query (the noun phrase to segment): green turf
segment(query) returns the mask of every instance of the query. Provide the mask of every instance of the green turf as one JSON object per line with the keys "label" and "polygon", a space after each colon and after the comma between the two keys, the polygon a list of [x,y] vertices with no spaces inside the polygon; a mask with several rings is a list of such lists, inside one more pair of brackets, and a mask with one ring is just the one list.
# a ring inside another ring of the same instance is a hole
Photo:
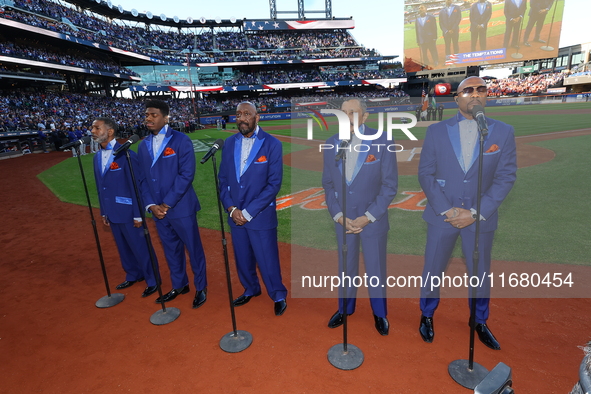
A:
{"label": "green turf", "polygon": [[[589,171],[591,163],[587,150],[591,143],[591,135],[545,141],[535,144],[555,151],[556,157],[549,162],[519,170],[516,185],[500,209],[500,222],[492,258],[506,260],[563,263],[590,264],[589,215],[591,204],[587,196],[591,190]],[[552,104],[495,108],[487,108],[489,112],[505,112],[518,111],[531,112],[531,115],[496,115],[495,118],[514,125],[517,136],[588,127],[588,115],[571,114],[553,115],[545,114],[546,110],[582,108],[586,104]],[[332,223],[327,210],[305,210],[298,206],[279,211],[279,240],[320,248],[333,248],[332,243],[326,243],[326,234],[333,234]],[[394,253],[421,255],[424,251],[426,227],[421,218],[421,211],[389,210],[391,227],[388,251]],[[70,158],[40,174],[39,178],[63,201],[85,205],[86,201],[82,186],[77,159]],[[200,225],[207,228],[220,229],[211,161],[203,165],[197,164],[194,187],[201,201],[202,209],[198,215]],[[279,197],[314,187],[321,187],[321,173],[293,168],[284,165],[284,181]],[[92,167],[92,155],[81,157],[93,206],[98,207]],[[208,129],[189,134],[191,138],[211,143],[218,138],[227,138],[233,131],[230,124],[230,133]],[[402,191],[420,191],[417,176],[400,176],[398,201],[403,198]],[[284,153],[306,149],[304,145],[283,143]],[[424,136],[424,128],[413,128],[412,132],[420,139]],[[290,135],[289,124],[284,124],[285,130],[273,133]],[[277,125],[277,121],[261,122],[262,127]],[[325,138],[336,131],[330,130],[314,138]],[[446,110],[445,116],[452,115],[456,110]],[[205,154],[199,152],[195,154],[198,160]],[[375,127],[376,120],[370,120],[369,125]],[[456,248],[455,255],[460,256],[460,251]]]}

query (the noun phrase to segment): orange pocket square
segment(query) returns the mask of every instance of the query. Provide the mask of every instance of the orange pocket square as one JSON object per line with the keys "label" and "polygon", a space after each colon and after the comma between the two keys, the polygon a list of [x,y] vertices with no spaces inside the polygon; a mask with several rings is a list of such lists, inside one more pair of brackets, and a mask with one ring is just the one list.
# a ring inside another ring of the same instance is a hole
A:
{"label": "orange pocket square", "polygon": [[172,148],[168,147],[165,150],[163,155],[166,156],[174,155],[176,153]]}
{"label": "orange pocket square", "polygon": [[267,160],[266,156],[262,155],[264,156],[261,156],[255,161],[259,163],[266,162]]}
{"label": "orange pocket square", "polygon": [[376,159],[374,155],[370,154],[367,157],[365,162],[372,162],[376,161]]}
{"label": "orange pocket square", "polygon": [[499,150],[499,146],[497,144],[493,144],[485,153],[491,153],[495,152]]}
{"label": "orange pocket square", "polygon": [[110,166],[110,170],[116,170],[120,168],[118,164],[116,162],[112,162]]}

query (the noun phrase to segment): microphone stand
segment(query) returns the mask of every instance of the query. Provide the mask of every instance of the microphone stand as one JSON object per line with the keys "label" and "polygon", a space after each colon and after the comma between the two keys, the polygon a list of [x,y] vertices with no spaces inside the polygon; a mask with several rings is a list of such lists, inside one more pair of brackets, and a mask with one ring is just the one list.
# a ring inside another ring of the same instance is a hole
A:
{"label": "microphone stand", "polygon": [[[483,366],[474,362],[475,321],[476,303],[476,287],[472,285],[472,281],[470,281],[471,290],[470,299],[471,303],[470,308],[470,316],[469,323],[470,327],[469,356],[469,360],[460,359],[451,362],[448,367],[448,372],[454,381],[464,387],[470,389],[474,389],[487,375],[489,371]],[[472,275],[478,275],[477,270],[479,262],[479,247],[480,225],[481,198],[482,184],[483,158],[485,138],[489,131],[482,130],[479,125],[479,146],[480,152],[478,162],[479,166],[478,171],[475,232],[474,250],[472,256],[473,261],[472,268]]]}
{"label": "microphone stand", "polygon": [[180,310],[177,308],[166,308],[161,287],[161,279],[151,239],[141,198],[137,184],[129,151],[129,147],[125,151],[134,190],[142,222],[144,232],[144,236],[149,252],[151,263],[155,278],[158,292],[161,302],[162,310],[155,312],[150,318],[150,322],[155,325],[162,325],[170,323],[177,319],[180,315]]}
{"label": "microphone stand", "polygon": [[540,49],[546,51],[553,51],[555,47],[549,46],[554,22],[557,5],[557,2],[554,2],[554,8],[549,32],[547,41],[547,45],[541,46]]}
{"label": "microphone stand", "polygon": [[214,154],[212,158],[216,192],[218,203],[218,211],[220,220],[222,243],[225,267],[228,291],[229,300],[232,323],[233,331],[223,336],[220,341],[219,345],[222,350],[231,353],[235,353],[243,351],[251,345],[253,338],[249,332],[242,330],[237,330],[234,306],[230,271],[226,237],[225,238],[224,220],[218,180],[216,159]]}
{"label": "microphone stand", "polygon": [[[364,362],[364,356],[362,351],[357,347],[347,342],[348,338],[348,322],[347,318],[348,310],[348,293],[343,281],[343,343],[334,345],[329,349],[327,357],[330,363],[336,368],[343,370],[352,370],[357,368]],[[345,150],[348,144],[343,147],[343,151],[337,152],[336,161],[341,160],[342,164],[341,178],[342,186],[342,207],[343,229],[341,253],[343,263],[342,278],[347,271],[347,262],[348,248],[346,236],[346,221],[347,217],[346,196],[346,157]]]}
{"label": "microphone stand", "polygon": [[99,308],[106,308],[114,306],[118,304],[124,300],[125,294],[117,293],[112,294],[110,291],[105,265],[95,220],[91,204],[83,167],[81,161],[81,155],[77,155],[77,158],[83,183],[90,215],[99,257],[100,262],[107,293],[108,294],[96,301],[95,305]]}
{"label": "microphone stand", "polygon": [[519,59],[523,58],[523,53],[522,55],[519,51],[520,46],[519,43],[521,38],[521,34],[524,17],[523,16],[520,20],[519,25],[517,37],[518,37],[517,44],[516,52],[512,54],[511,53],[511,57],[515,59]]}

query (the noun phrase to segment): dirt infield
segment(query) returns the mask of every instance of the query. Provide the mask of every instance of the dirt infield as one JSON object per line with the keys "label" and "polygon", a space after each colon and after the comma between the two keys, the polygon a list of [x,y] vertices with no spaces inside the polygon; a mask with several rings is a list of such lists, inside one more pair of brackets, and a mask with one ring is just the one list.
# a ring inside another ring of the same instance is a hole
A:
{"label": "dirt infield", "polygon": [[[349,320],[349,341],[364,351],[365,361],[359,369],[347,372],[336,369],[329,364],[326,356],[328,349],[342,340],[342,331],[328,329],[325,324],[336,309],[336,301],[331,299],[288,299],[288,309],[283,317],[274,317],[272,301],[264,294],[236,310],[238,328],[249,331],[255,339],[249,349],[237,354],[224,353],[218,346],[220,338],[232,330],[219,231],[202,229],[202,237],[208,262],[208,302],[198,310],[191,310],[192,294],[180,296],[168,306],[181,309],[179,320],[164,326],[153,326],[148,319],[161,308],[154,303],[155,296],[141,299],[142,283],[121,291],[127,296],[123,303],[108,309],[98,309],[93,304],[106,293],[100,269],[88,208],[61,202],[36,178],[37,174],[69,157],[68,153],[53,152],[47,155],[35,154],[0,162],[0,171],[3,180],[0,195],[5,203],[0,231],[2,250],[1,276],[0,371],[2,393],[273,393],[391,392],[396,393],[469,393],[449,377],[447,370],[449,362],[468,357],[468,310],[466,299],[443,299],[435,320],[436,337],[433,344],[424,344],[418,333],[420,311],[417,299],[389,299],[390,336],[382,337],[375,330],[368,300],[359,300],[357,311]],[[578,379],[578,367],[584,353],[577,347],[589,341],[591,299],[499,299],[492,301],[490,325],[502,346],[502,351],[492,351],[476,341],[475,360],[490,370],[501,360],[513,369],[514,387],[518,393],[566,393]],[[109,230],[100,225],[99,232],[112,290],[124,277]],[[171,288],[162,251],[154,226],[149,224],[164,278],[164,292]],[[280,244],[280,251],[285,282],[291,288],[290,244]],[[422,256],[393,256],[407,264],[422,264]],[[242,287],[233,275],[234,295],[240,294]],[[524,149],[527,138],[518,140],[519,149]]]}

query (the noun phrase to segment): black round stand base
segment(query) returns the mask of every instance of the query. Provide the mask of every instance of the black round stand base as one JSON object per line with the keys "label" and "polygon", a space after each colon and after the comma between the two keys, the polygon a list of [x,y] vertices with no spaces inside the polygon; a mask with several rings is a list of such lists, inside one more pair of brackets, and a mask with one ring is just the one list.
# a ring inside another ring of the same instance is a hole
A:
{"label": "black round stand base", "polygon": [[237,330],[235,335],[234,331],[227,334],[222,337],[219,344],[220,348],[226,352],[233,353],[237,353],[242,351],[248,348],[252,344],[253,338],[249,332],[241,330]]}
{"label": "black round stand base", "polygon": [[364,360],[364,356],[362,351],[357,347],[351,344],[347,344],[347,351],[344,350],[344,344],[340,343],[330,348],[327,355],[329,362],[336,368],[343,370],[352,370],[358,368],[362,364]]}
{"label": "black round stand base", "polygon": [[473,369],[469,371],[469,360],[459,359],[461,360],[456,360],[450,363],[448,367],[448,372],[454,381],[464,387],[470,389],[474,389],[487,375],[489,371],[484,367],[477,363],[473,362]]}
{"label": "black round stand base", "polygon": [[164,325],[172,322],[176,320],[180,315],[180,310],[177,308],[166,308],[166,312],[160,310],[154,313],[150,318],[150,322],[155,325]]}
{"label": "black round stand base", "polygon": [[108,296],[108,295],[101,298],[95,303],[95,306],[99,308],[106,308],[114,306],[118,304],[124,300],[125,299],[125,295],[120,293],[115,293]]}

